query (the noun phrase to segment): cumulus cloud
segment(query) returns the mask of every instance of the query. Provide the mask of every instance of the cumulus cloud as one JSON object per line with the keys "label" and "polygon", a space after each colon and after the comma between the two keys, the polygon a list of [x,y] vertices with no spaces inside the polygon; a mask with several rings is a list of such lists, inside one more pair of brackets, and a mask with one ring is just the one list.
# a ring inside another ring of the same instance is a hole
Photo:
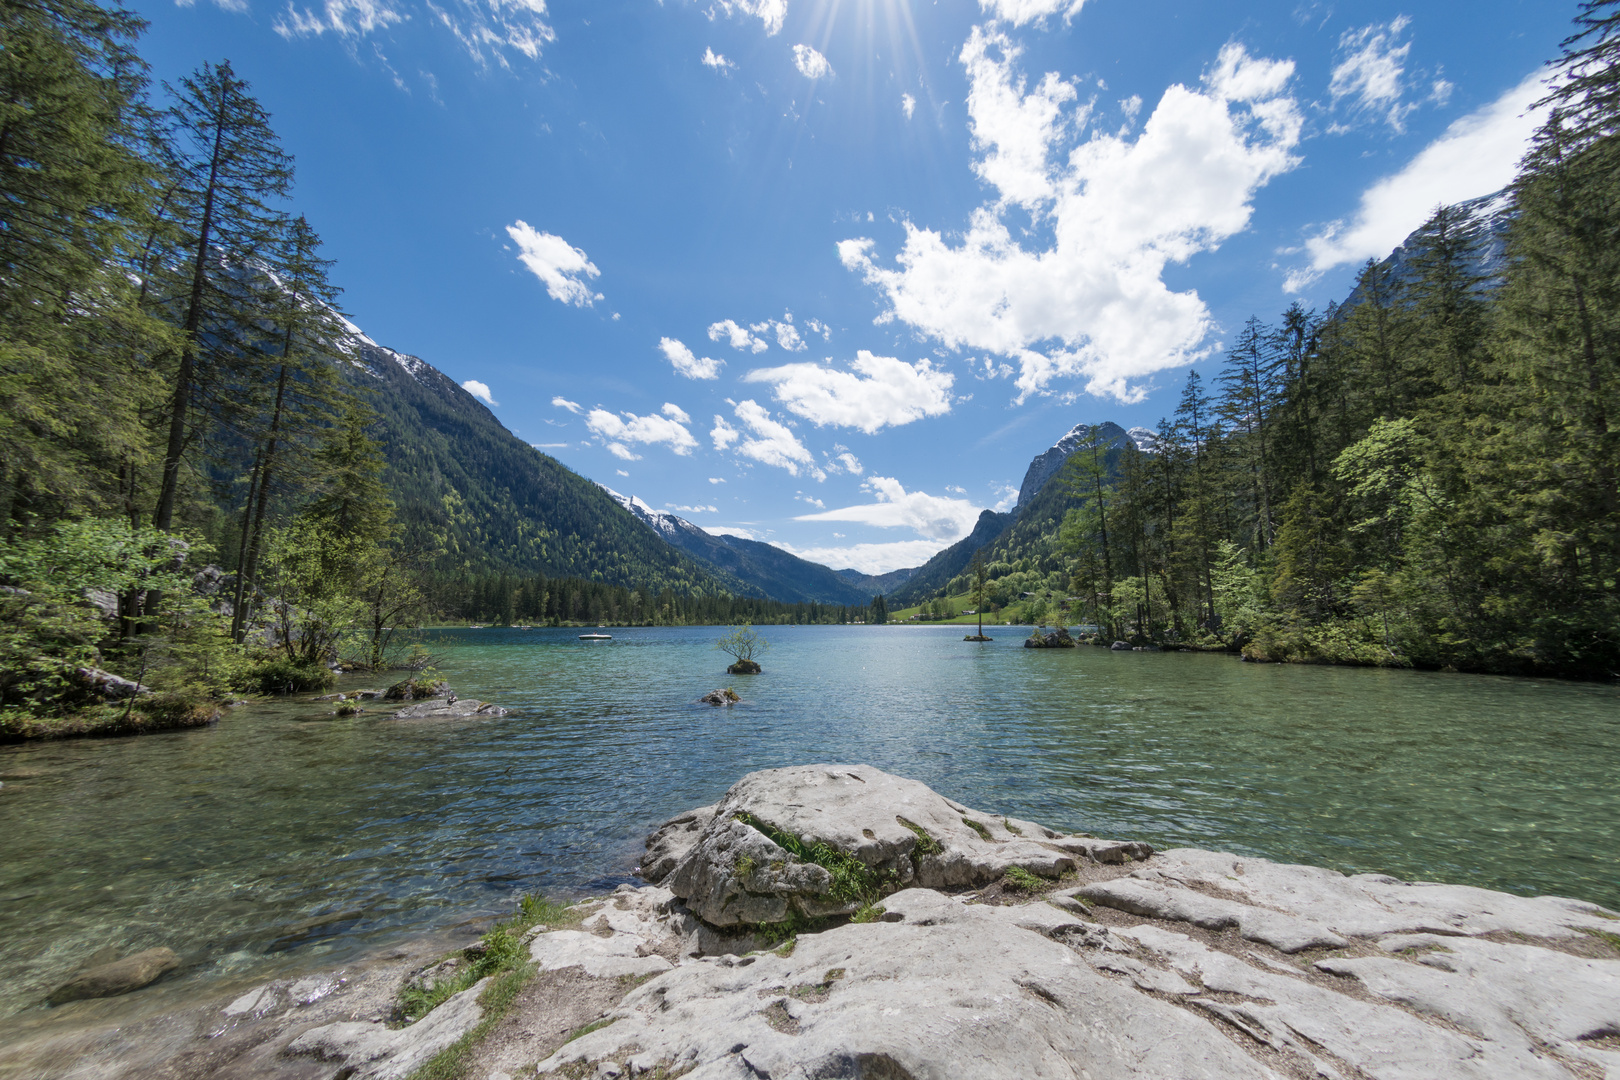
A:
{"label": "cumulus cloud", "polygon": [[826,57],[809,45],[797,44],[793,46],[794,63],[800,74],[810,79],[815,80],[835,74]]}
{"label": "cumulus cloud", "polygon": [[796,327],[790,321],[773,323],[778,345],[786,351],[803,351],[807,349],[807,345],[803,342]]}
{"label": "cumulus cloud", "polygon": [[1411,48],[1410,42],[1398,43],[1411,20],[1402,14],[1387,24],[1375,24],[1342,33],[1339,43],[1339,60],[1333,68],[1329,90],[1334,107],[1349,98],[1355,111],[1379,115],[1394,131],[1403,132],[1405,118],[1417,105],[1403,104],[1405,63]]}
{"label": "cumulus cloud", "polygon": [[701,61],[704,65],[723,72],[735,68],[735,64],[722,55],[716,53],[710,48],[706,48]]}
{"label": "cumulus cloud", "polygon": [[[286,40],[329,33],[346,38],[360,37],[403,21],[405,17],[392,7],[374,0],[328,0],[318,8],[306,7],[300,11],[292,2],[288,4],[285,12],[272,23],[272,29]],[[248,4],[233,0],[229,3],[219,3],[226,11],[246,12]]]}
{"label": "cumulus cloud", "polygon": [[497,402],[493,400],[489,386],[478,380],[470,379],[460,383],[461,387],[474,397],[479,399],[491,406],[497,406]]}
{"label": "cumulus cloud", "polygon": [[659,348],[671,363],[677,373],[691,379],[708,380],[717,379],[723,361],[705,357],[699,359],[683,342],[667,337],[661,337]]}
{"label": "cumulus cloud", "polygon": [[556,396],[552,400],[551,404],[555,407],[563,408],[577,415],[583,412],[582,406],[577,403],[568,400],[560,396]]}
{"label": "cumulus cloud", "polygon": [[1038,21],[1052,15],[1061,13],[1067,23],[1080,13],[1085,0],[980,0],[980,8],[995,18],[1007,21],[1016,26]]}
{"label": "cumulus cloud", "polygon": [[918,567],[949,544],[939,541],[918,539],[887,543],[868,543],[837,547],[817,546],[801,548],[782,542],[772,544],[801,558],[836,569],[851,568],[866,574],[876,575],[907,567]]}
{"label": "cumulus cloud", "polygon": [[553,234],[537,231],[521,219],[505,229],[509,236],[519,247],[519,260],[545,284],[548,293],[553,299],[578,306],[590,306],[602,298],[602,293],[593,293],[585,279],[599,277],[600,272],[583,250],[572,246],[562,238]]}
{"label": "cumulus cloud", "polygon": [[[1134,402],[1145,394],[1144,378],[1195,361],[1211,351],[1212,316],[1196,291],[1172,292],[1162,279],[1167,264],[1184,262],[1247,227],[1256,190],[1295,165],[1302,118],[1288,90],[1293,63],[1251,57],[1240,44],[1227,44],[1198,87],[1175,85],[1166,90],[1137,137],[1096,132],[1054,162],[1054,149],[1088,117],[1088,105],[1063,111],[1076,101],[1073,86],[1049,74],[1030,91],[1017,66],[1019,50],[999,29],[976,27],[960,54],[971,82],[969,108],[980,173],[1001,195],[973,212],[961,242],[951,245],[942,232],[905,222],[905,242],[892,267],[879,261],[874,240],[856,237],[839,243],[841,262],[880,290],[888,305],[879,321],[897,319],[953,348],[972,347],[1017,363],[1019,400],[1044,391],[1058,378],[1084,377],[1088,392]],[[1022,207],[1049,227],[1045,243],[1008,224],[1010,206]]]}
{"label": "cumulus cloud", "polygon": [[718,508],[712,505],[707,505],[699,504],[690,506],[677,504],[665,503],[666,509],[681,513],[718,512]]}
{"label": "cumulus cloud", "polygon": [[715,7],[730,17],[737,14],[756,17],[760,19],[768,36],[773,36],[782,30],[787,8],[787,0],[717,0]]}
{"label": "cumulus cloud", "polygon": [[766,351],[769,347],[769,343],[750,332],[749,328],[740,325],[730,318],[710,325],[707,332],[711,341],[718,341],[725,338],[733,349],[747,349],[755,353]]}
{"label": "cumulus cloud", "polygon": [[982,510],[965,499],[933,496],[921,491],[907,492],[896,478],[874,476],[862,483],[862,488],[874,496],[874,502],[798,516],[795,521],[848,521],[883,528],[906,527],[931,540],[953,542],[970,532]]}
{"label": "cumulus cloud", "polygon": [[833,453],[823,452],[829,460],[828,469],[832,472],[847,472],[854,475],[862,475],[864,471],[864,466],[847,448],[836,443],[833,448]]}
{"label": "cumulus cloud", "polygon": [[1545,111],[1531,107],[1545,92],[1541,74],[1536,71],[1490,104],[1456,121],[1398,172],[1376,182],[1363,193],[1353,218],[1332,222],[1305,243],[1311,265],[1290,272],[1285,288],[1297,292],[1332,267],[1385,257],[1428,218],[1437,206],[1463,201],[1495,192],[1511,181],[1535,131],[1545,119]]}
{"label": "cumulus cloud", "polygon": [[916,98],[908,92],[902,94],[901,99],[901,106],[903,114],[907,120],[911,119],[914,114],[916,103]]}
{"label": "cumulus cloud", "polygon": [[802,470],[818,481],[825,480],[826,472],[817,465],[814,457],[786,425],[775,419],[767,409],[752,400],[745,400],[734,405],[734,414],[746,430],[746,435],[720,415],[715,416],[715,425],[710,434],[716,450],[724,451],[733,446],[740,455],[764,464],[785,469],[792,475],[798,476]]}
{"label": "cumulus cloud", "polygon": [[626,444],[633,443],[648,445],[665,444],[677,455],[687,456],[698,444],[684,424],[690,422],[690,417],[677,406],[667,403],[663,407],[663,415],[638,416],[629,412],[615,414],[599,408],[591,410],[587,417],[587,427],[604,441],[606,448],[616,456],[626,460],[640,459]]}
{"label": "cumulus cloud", "polygon": [[712,484],[722,484],[726,482],[723,478],[715,477],[709,477],[708,482]]}
{"label": "cumulus cloud", "polygon": [[772,384],[774,398],[791,412],[816,424],[852,427],[871,435],[886,426],[900,426],[925,417],[949,413],[953,375],[935,368],[927,358],[910,365],[894,357],[882,357],[860,349],[849,372],[808,362],[751,370],[743,381]]}

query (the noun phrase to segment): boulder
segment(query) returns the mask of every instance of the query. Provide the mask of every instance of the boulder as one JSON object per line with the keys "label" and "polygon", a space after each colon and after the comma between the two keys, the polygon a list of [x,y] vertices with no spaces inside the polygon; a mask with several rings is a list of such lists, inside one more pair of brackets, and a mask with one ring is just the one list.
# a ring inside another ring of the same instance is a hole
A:
{"label": "boulder", "polygon": [[75,1000],[116,996],[142,988],[179,966],[179,957],[165,946],[140,952],[124,958],[82,970],[52,991],[46,999],[50,1005],[59,1005]]}
{"label": "boulder", "polygon": [[762,672],[762,667],[754,660],[739,660],[727,668],[727,673],[733,675],[758,674]]}
{"label": "boulder", "polygon": [[108,700],[123,700],[133,696],[141,696],[153,693],[149,688],[133,680],[126,679],[96,667],[81,667],[75,670],[75,678],[81,686]]}
{"label": "boulder", "polygon": [[692,849],[716,812],[717,804],[686,812],[667,821],[645,840],[646,851],[637,872],[646,881],[656,884],[663,880]]}
{"label": "boulder", "polygon": [[1111,651],[1132,651],[1133,648],[1128,642],[1115,640],[1110,647]]}
{"label": "boulder", "polygon": [[740,702],[740,697],[730,688],[714,689],[701,697],[698,701],[714,706],[727,706]]}
{"label": "boulder", "polygon": [[967,888],[994,882],[1015,866],[1050,879],[1075,868],[1080,857],[1052,842],[1065,838],[1041,826],[959,806],[920,783],[866,766],[816,765],[762,771],[747,775],[728,791],[691,847],[664,882],[702,920],[715,928],[780,922],[792,915],[811,917],[851,914],[882,894],[915,885],[930,888]]}
{"label": "boulder", "polygon": [[418,1022],[400,1029],[392,1029],[378,1022],[343,1021],[314,1028],[293,1039],[283,1052],[288,1057],[309,1057],[340,1066],[333,1074],[354,1080],[403,1080],[479,1024],[484,1014],[478,999],[491,980],[487,978],[452,996]]}
{"label": "boulder", "polygon": [[499,718],[508,715],[508,710],[492,703],[486,703],[473,699],[430,698],[405,707],[394,713],[392,719],[399,720],[435,720],[485,718]]}
{"label": "boulder", "polygon": [[449,694],[449,686],[444,680],[426,679],[413,679],[404,680],[389,687],[383,694],[384,699],[408,701],[442,697]]}

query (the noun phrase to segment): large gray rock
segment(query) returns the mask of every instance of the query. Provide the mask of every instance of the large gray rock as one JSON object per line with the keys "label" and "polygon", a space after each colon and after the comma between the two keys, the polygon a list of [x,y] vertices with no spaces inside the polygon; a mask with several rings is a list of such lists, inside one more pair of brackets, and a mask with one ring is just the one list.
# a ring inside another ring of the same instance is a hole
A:
{"label": "large gray rock", "polygon": [[685,812],[667,821],[646,839],[646,851],[637,872],[645,880],[654,884],[661,882],[691,850],[715,814],[716,806],[712,805]]}
{"label": "large gray rock", "polygon": [[179,966],[179,957],[166,946],[143,951],[121,959],[82,970],[50,992],[47,999],[50,1004],[57,1005],[80,999],[116,996],[142,988]]}
{"label": "large gray rock", "polygon": [[761,771],[747,775],[728,791],[695,843],[669,875],[665,884],[700,918],[715,927],[783,921],[791,912],[808,917],[853,913],[864,901],[836,888],[834,875],[814,862],[802,860],[767,835],[796,837],[807,850],[819,845],[859,861],[881,893],[908,887],[959,888],[989,884],[1014,866],[1051,879],[1075,868],[1082,855],[1062,847],[1062,835],[1036,824],[969,809],[939,795],[925,785],[866,766],[818,765]]}

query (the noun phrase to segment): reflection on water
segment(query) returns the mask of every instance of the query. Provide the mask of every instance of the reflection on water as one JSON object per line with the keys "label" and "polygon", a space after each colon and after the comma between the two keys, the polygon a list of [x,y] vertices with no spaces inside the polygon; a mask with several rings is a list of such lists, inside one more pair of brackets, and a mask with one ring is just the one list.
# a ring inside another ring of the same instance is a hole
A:
{"label": "reflection on water", "polygon": [[[613,643],[580,643],[573,631],[449,632],[443,669],[459,693],[512,707],[507,720],[443,723],[332,718],[331,706],[299,702],[246,706],[208,730],[0,749],[0,1015],[35,1006],[49,987],[100,948],[169,945],[185,957],[191,982],[339,961],[388,937],[508,908],[521,891],[598,891],[630,878],[644,833],[669,814],[714,800],[749,769],[819,761],[862,762],[919,779],[962,802],[1068,829],[1430,879],[1620,903],[1620,813],[1615,792],[1620,694],[1614,687],[1460,675],[1247,665],[1219,656],[1021,649],[1016,627],[988,646],[961,642],[959,628],[770,628],[764,675],[728,679],[711,629],[615,630]],[[745,701],[727,710],[694,703],[701,692],[732,683]]]}

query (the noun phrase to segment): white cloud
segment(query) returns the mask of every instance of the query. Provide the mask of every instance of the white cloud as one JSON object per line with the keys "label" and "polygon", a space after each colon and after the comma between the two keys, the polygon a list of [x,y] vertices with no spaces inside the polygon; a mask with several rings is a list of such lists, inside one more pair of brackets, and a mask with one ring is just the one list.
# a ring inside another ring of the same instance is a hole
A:
{"label": "white cloud", "polygon": [[707,332],[711,341],[718,341],[725,337],[733,349],[748,349],[755,353],[766,351],[769,347],[768,342],[752,334],[749,329],[738,324],[731,318],[710,325]]}
{"label": "white cloud", "polygon": [[965,499],[933,496],[921,491],[907,492],[896,478],[872,476],[861,487],[872,494],[877,501],[796,517],[802,521],[849,521],[882,528],[906,527],[931,540],[953,542],[970,532],[982,510]]}
{"label": "white cloud", "polygon": [[599,408],[591,410],[587,417],[587,428],[603,439],[609,452],[626,460],[640,459],[624,444],[635,443],[650,445],[667,444],[676,455],[687,456],[697,447],[697,442],[683,424],[691,420],[679,407],[666,403],[662,410],[665,415],[638,416],[629,412],[618,415]]}
{"label": "white cloud", "polygon": [[712,505],[707,505],[699,504],[690,506],[677,504],[666,503],[666,508],[673,511],[680,513],[718,512],[718,508]]}
{"label": "white cloud", "polygon": [[603,295],[593,292],[584,279],[599,277],[600,272],[583,250],[570,245],[562,238],[553,234],[538,231],[520,219],[505,230],[520,249],[520,261],[545,284],[549,295],[555,300],[580,306],[590,306]]}
{"label": "white cloud", "polygon": [[691,379],[708,380],[717,379],[723,362],[709,357],[698,358],[688,347],[678,340],[667,337],[661,337],[659,345],[660,349],[671,363],[677,373]]}
{"label": "white cloud", "polygon": [[566,448],[571,444],[565,443],[533,443],[532,446],[537,449],[557,449]]}
{"label": "white cloud", "polygon": [[767,36],[773,36],[782,30],[787,8],[787,0],[717,0],[716,7],[729,17],[735,14],[757,17],[762,21]]}
{"label": "white cloud", "polygon": [[835,74],[826,57],[810,46],[802,44],[793,45],[794,63],[800,74],[810,79],[815,80]]}
{"label": "white cloud", "polygon": [[862,464],[851,452],[845,451],[838,454],[833,460],[839,464],[844,470],[854,475],[861,475],[865,472]]}
{"label": "white cloud", "polygon": [[1010,484],[999,485],[998,491],[999,497],[997,502],[990,508],[996,512],[1001,513],[1011,510],[1016,504],[1020,492],[1018,487]]}
{"label": "white cloud", "polygon": [[807,319],[806,326],[809,331],[816,334],[820,334],[824,341],[830,340],[830,327],[814,318]]}
{"label": "white cloud", "polygon": [[[406,17],[386,4],[368,0],[328,0],[317,10],[306,6],[302,11],[290,2],[285,12],[273,22],[272,29],[287,41],[297,37],[318,36],[330,32],[342,37],[359,37],[403,21]],[[240,13],[249,9],[245,0],[215,1],[226,10]]]}
{"label": "white cloud", "polygon": [[1085,0],[980,0],[981,8],[993,17],[1007,21],[1017,27],[1061,12],[1066,22],[1081,12]]}
{"label": "white cloud", "polygon": [[1492,103],[1456,121],[1398,172],[1375,183],[1364,192],[1353,220],[1333,222],[1306,242],[1311,267],[1290,272],[1287,286],[1291,292],[1306,286],[1324,271],[1337,266],[1384,258],[1431,215],[1435,208],[1492,193],[1509,184],[1535,130],[1542,124],[1545,113],[1530,106],[1545,93],[1541,72],[1533,73]]}
{"label": "white cloud", "polygon": [[741,526],[725,525],[712,525],[710,526],[700,526],[703,530],[711,535],[720,536],[736,536],[744,539],[755,540],[761,539],[761,534],[753,529]]}
{"label": "white cloud", "polygon": [[823,500],[815,497],[805,495],[801,492],[794,496],[795,501],[801,501],[818,509],[825,510],[825,504]]}
{"label": "white cloud", "polygon": [[484,67],[492,63],[510,69],[506,50],[510,49],[522,54],[532,61],[538,58],[544,46],[556,40],[555,31],[542,20],[546,12],[545,0],[489,0],[487,7],[466,3],[452,9],[429,3],[428,7],[440,24],[452,33],[477,63]]}
{"label": "white cloud", "polygon": [[911,119],[914,114],[916,103],[916,98],[908,92],[901,95],[901,106],[903,114],[907,120]]}
{"label": "white cloud", "polygon": [[784,469],[796,477],[802,469],[819,482],[827,477],[825,471],[816,465],[814,457],[794,435],[790,428],[773,418],[770,412],[753,400],[745,400],[734,405],[734,414],[750,434],[745,435],[719,415],[715,416],[715,426],[710,433],[716,450],[724,451],[736,443],[736,452],[761,463]]}
{"label": "white cloud", "polygon": [[626,471],[622,469],[616,469],[616,474],[622,477],[629,477],[630,474]]}
{"label": "white cloud", "polygon": [[[714,417],[714,426],[709,433],[716,451],[724,451],[740,438],[740,433],[723,417],[717,414]],[[711,477],[711,483],[724,481],[718,481]]]}
{"label": "white cloud", "polygon": [[493,400],[489,386],[478,380],[470,379],[460,383],[461,387],[474,397],[479,399],[491,406],[495,406],[499,404]]}
{"label": "white cloud", "polygon": [[708,482],[712,484],[722,484],[726,482],[723,478],[715,477],[709,477]]}
{"label": "white cloud", "polygon": [[859,350],[849,372],[812,363],[798,363],[750,371],[743,381],[773,384],[773,397],[790,411],[817,424],[853,427],[871,435],[886,426],[899,426],[924,417],[948,414],[953,375],[935,368],[926,357],[913,364]]}
{"label": "white cloud", "polygon": [[775,322],[774,327],[778,345],[786,351],[805,351],[808,347],[801,339],[797,329],[789,322]]}
{"label": "white cloud", "polygon": [[710,48],[706,48],[701,61],[704,65],[723,72],[734,69],[736,65],[721,54],[717,54]]}
{"label": "white cloud", "polygon": [[[893,268],[878,262],[870,238],[847,239],[838,245],[843,264],[880,289],[889,305],[879,320],[897,319],[951,347],[982,349],[1017,362],[1020,401],[1062,377],[1084,376],[1087,391],[1130,401],[1143,397],[1145,377],[1207,356],[1213,319],[1196,291],[1172,292],[1162,280],[1167,264],[1184,262],[1247,227],[1256,190],[1294,165],[1302,119],[1293,99],[1284,93],[1293,75],[1293,63],[1251,58],[1240,44],[1226,45],[1198,88],[1175,85],[1166,90],[1136,138],[1096,132],[1054,164],[1048,161],[1062,133],[1075,125],[1050,111],[1072,99],[1072,87],[1050,75],[1028,93],[1016,68],[1017,50],[999,30],[976,28],[960,54],[973,86],[969,102],[981,173],[998,187],[1001,198],[974,211],[962,243],[952,247],[941,232],[905,222],[906,240]],[[1019,203],[1049,225],[1051,246],[1029,245],[1007,222],[1008,203]]]}
{"label": "white cloud", "polygon": [[551,404],[555,407],[559,407],[567,410],[577,415],[582,413],[582,407],[577,403],[568,400],[560,396],[556,396],[552,400]]}
{"label": "white cloud", "polygon": [[838,570],[852,568],[863,573],[876,575],[903,568],[919,566],[948,545],[939,541],[919,539],[887,543],[867,543],[838,547],[796,547],[779,541],[773,545],[797,556]]}
{"label": "white cloud", "polygon": [[1387,24],[1375,24],[1342,33],[1339,44],[1340,61],[1333,68],[1329,91],[1335,107],[1345,98],[1351,98],[1355,111],[1378,114],[1397,132],[1404,131],[1404,119],[1417,105],[1403,103],[1405,62],[1411,47],[1410,42],[1398,44],[1399,39],[1410,24],[1410,18],[1401,14]]}

